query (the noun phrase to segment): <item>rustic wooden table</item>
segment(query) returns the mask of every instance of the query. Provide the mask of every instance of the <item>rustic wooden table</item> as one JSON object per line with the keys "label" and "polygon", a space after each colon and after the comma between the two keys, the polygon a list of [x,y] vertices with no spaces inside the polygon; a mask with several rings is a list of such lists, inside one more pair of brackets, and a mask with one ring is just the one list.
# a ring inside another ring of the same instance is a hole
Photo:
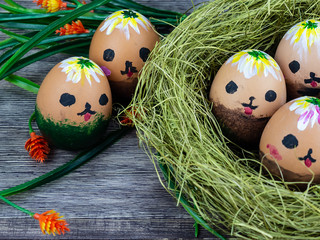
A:
{"label": "rustic wooden table", "polygon": [[[188,239],[194,238],[194,221],[181,206],[177,206],[176,202],[160,183],[153,165],[144,151],[140,146],[134,130],[112,146],[89,162],[63,178],[29,191],[8,197],[13,202],[34,212],[40,213],[52,209],[63,214],[70,225],[71,231],[64,236],[56,237],[60,239],[162,239],[166,238],[173,239],[179,238]],[[4,81],[0,81],[0,170],[0,190],[5,189],[29,180],[43,174],[72,159],[77,153],[54,148],[46,164],[40,164],[30,159],[23,146],[28,137],[28,119],[34,109],[36,95],[25,91]],[[0,204],[0,239],[50,239],[55,237],[42,234],[36,221],[24,214],[5,204]],[[50,69],[68,55],[59,54],[22,69],[18,74],[40,83]],[[172,1],[168,0],[158,1],[138,0],[136,1],[150,6],[184,12],[192,6],[191,0]],[[206,230],[200,229],[200,238],[214,238]],[[29,0],[18,1],[25,6],[35,5]],[[5,38],[3,33],[1,39]]]}

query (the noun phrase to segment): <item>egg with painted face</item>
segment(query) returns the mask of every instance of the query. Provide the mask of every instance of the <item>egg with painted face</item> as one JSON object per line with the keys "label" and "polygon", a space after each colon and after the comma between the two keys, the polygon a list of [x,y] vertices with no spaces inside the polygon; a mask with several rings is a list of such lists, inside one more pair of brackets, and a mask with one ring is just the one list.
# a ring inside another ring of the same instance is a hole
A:
{"label": "egg with painted face", "polygon": [[288,98],[291,99],[301,96],[313,96],[320,97],[320,26],[320,22],[315,20],[306,20],[295,25],[284,35],[277,48],[275,58],[283,72],[286,81],[288,94]]}
{"label": "egg with painted face", "polygon": [[220,123],[225,134],[227,136],[239,144],[251,146],[258,145],[263,130],[268,120],[276,110],[286,102],[286,88],[284,78],[279,66],[267,53],[258,50],[248,49],[237,53],[228,59],[220,68],[215,77],[211,86],[209,97],[210,101],[213,102],[213,112]]}
{"label": "egg with painted face", "polygon": [[304,96],[293,100],[281,107],[272,117],[266,126],[263,132],[260,143],[260,154],[263,165],[274,175],[279,177],[286,181],[295,182],[307,182],[313,179],[313,182],[320,183],[320,145],[319,141],[320,129],[320,98]]}
{"label": "egg with painted face", "polygon": [[100,139],[105,132],[110,115],[112,111],[112,98],[109,83],[107,78],[99,66],[89,59],[82,57],[71,57],[62,61],[52,68],[43,81],[40,87],[37,97],[35,111],[37,124],[44,137],[52,144],[58,147],[68,149],[82,149],[94,144]]}
{"label": "egg with painted face", "polygon": [[131,10],[119,10],[106,18],[97,29],[92,39],[89,51],[89,58],[95,62],[104,70],[108,77],[114,98],[118,101],[122,102],[126,102],[131,100],[133,94],[138,81],[139,72],[147,60],[150,53],[155,46],[156,42],[159,42],[159,37],[149,20],[138,12]]}

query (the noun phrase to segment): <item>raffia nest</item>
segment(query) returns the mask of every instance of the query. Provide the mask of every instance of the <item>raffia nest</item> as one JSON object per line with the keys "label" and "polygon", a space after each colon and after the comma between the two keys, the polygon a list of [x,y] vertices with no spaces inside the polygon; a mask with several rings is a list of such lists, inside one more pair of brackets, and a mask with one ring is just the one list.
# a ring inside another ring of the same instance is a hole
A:
{"label": "raffia nest", "polygon": [[155,48],[142,72],[135,96],[131,105],[137,112],[133,118],[139,137],[154,161],[166,166],[174,187],[173,192],[178,191],[177,200],[186,199],[198,217],[203,219],[209,226],[225,234],[241,238],[260,239],[320,239],[320,185],[310,186],[306,191],[294,191],[288,185],[263,173],[259,159],[255,152],[244,151],[238,148],[224,137],[212,112],[208,96],[208,92],[214,75],[225,61],[236,52],[251,48],[263,50],[273,56],[275,47],[286,31],[297,22],[313,18],[318,19],[320,12],[320,5],[318,0],[216,0],[205,4],[196,10],[185,20]]}

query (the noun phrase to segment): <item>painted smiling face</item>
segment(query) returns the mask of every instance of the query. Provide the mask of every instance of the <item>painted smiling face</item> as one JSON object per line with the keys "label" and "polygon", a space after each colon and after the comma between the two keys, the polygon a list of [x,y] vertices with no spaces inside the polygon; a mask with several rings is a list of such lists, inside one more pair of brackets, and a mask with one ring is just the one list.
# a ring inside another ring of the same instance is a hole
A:
{"label": "painted smiling face", "polygon": [[126,101],[130,100],[137,84],[139,72],[147,60],[150,52],[151,52],[159,38],[149,20],[137,12],[130,10],[120,10],[111,15],[102,22],[96,31],[92,39],[89,52],[89,58],[98,64],[105,72],[109,79],[113,95],[120,101]]}
{"label": "painted smiling face", "polygon": [[292,27],[284,36],[280,42],[276,52],[275,58],[282,70],[286,80],[288,93],[288,97],[291,99],[301,96],[320,96],[320,67],[319,69],[320,61],[320,21],[308,20],[299,23]]}
{"label": "painted smiling face", "polygon": [[280,108],[272,117],[266,126],[261,138],[260,145],[260,151],[262,162],[272,174],[279,177],[283,175],[285,181],[310,181],[315,173],[314,183],[320,183],[320,146],[319,142],[320,126],[320,99],[313,97],[308,97],[304,96],[296,99],[289,102]]}
{"label": "painted smiling face", "polygon": [[79,149],[95,143],[104,132],[107,125],[107,119],[110,117],[112,109],[112,100],[110,87],[107,79],[101,68],[89,59],[81,57],[71,57],[57,64],[46,76],[41,85],[37,96],[36,107],[36,118],[38,126],[42,133],[50,142],[59,147],[73,149]]}
{"label": "painted smiling face", "polygon": [[282,72],[276,62],[267,54],[258,50],[245,50],[234,55],[225,62],[219,70],[215,77],[211,87],[209,98],[213,103],[213,112],[226,130],[227,135],[239,142],[252,145],[253,144],[257,145],[264,127],[268,120],[277,109],[285,103],[286,99],[286,92],[285,83]]}

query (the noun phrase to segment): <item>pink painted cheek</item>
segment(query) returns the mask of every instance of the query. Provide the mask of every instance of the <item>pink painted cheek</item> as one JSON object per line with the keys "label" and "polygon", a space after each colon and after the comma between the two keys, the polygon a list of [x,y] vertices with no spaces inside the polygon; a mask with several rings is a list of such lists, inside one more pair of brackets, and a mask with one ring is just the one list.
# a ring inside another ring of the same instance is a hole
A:
{"label": "pink painted cheek", "polygon": [[274,145],[268,144],[267,143],[267,147],[269,150],[270,155],[274,157],[275,159],[279,161],[282,160],[282,157],[277,149]]}

